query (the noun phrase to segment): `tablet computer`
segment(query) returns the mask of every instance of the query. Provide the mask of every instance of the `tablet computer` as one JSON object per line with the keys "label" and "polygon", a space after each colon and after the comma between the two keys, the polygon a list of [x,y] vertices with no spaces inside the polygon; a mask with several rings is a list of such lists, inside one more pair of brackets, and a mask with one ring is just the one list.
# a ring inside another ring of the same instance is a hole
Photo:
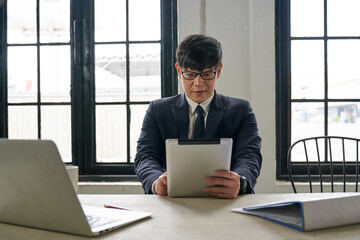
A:
{"label": "tablet computer", "polygon": [[215,170],[230,170],[232,147],[233,140],[230,138],[219,138],[215,139],[166,139],[166,154],[167,176],[167,186],[168,196],[173,197],[189,197],[210,196],[210,194],[202,191],[204,186],[212,186],[209,184],[205,183],[204,178],[208,176],[215,176]]}

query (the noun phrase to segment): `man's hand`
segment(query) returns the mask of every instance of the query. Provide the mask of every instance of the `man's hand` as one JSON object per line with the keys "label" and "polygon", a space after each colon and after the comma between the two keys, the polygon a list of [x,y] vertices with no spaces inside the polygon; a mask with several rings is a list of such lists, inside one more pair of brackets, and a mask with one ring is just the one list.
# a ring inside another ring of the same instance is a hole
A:
{"label": "man's hand", "polygon": [[231,198],[233,199],[237,197],[240,189],[240,177],[237,173],[225,170],[217,170],[216,172],[215,170],[216,176],[214,177],[206,177],[205,180],[206,183],[210,183],[215,184],[221,186],[208,187],[204,187],[203,190],[205,192],[209,192],[212,196],[216,196],[222,198]]}
{"label": "man's hand", "polygon": [[165,196],[167,195],[167,172],[165,172],[155,181],[154,186],[154,193],[158,195]]}

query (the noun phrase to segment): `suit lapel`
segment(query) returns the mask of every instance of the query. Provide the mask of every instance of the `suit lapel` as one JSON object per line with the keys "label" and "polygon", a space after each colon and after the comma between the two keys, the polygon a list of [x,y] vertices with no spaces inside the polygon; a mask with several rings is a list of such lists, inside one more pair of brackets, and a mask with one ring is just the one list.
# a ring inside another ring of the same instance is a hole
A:
{"label": "suit lapel", "polygon": [[214,98],[211,104],[206,122],[205,137],[206,138],[214,138],[219,126],[224,114],[225,110],[224,106],[221,101],[220,96],[215,91],[214,93]]}
{"label": "suit lapel", "polygon": [[172,105],[172,110],[176,124],[178,138],[186,138],[188,137],[189,119],[189,114],[188,105],[185,96],[184,92],[180,97],[178,101],[175,105]]}

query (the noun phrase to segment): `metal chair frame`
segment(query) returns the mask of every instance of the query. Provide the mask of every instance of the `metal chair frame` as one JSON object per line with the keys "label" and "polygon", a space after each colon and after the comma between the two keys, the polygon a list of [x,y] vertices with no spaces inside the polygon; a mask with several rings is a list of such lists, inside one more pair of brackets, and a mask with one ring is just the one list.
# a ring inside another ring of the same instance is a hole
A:
{"label": "metal chair frame", "polygon": [[[329,167],[331,183],[331,192],[334,192],[334,174],[334,167],[335,163],[333,161],[333,151],[331,143],[331,140],[336,139],[341,140],[342,144],[342,162],[337,162],[336,165],[341,164],[342,168],[343,192],[346,192],[346,166],[350,162],[346,162],[345,147],[345,141],[352,141],[356,142],[356,162],[351,164],[355,166],[355,188],[358,193],[359,168],[359,145],[360,139],[347,137],[335,136],[320,136],[316,137],[312,137],[299,140],[292,144],[288,151],[287,157],[287,161],[288,171],[294,193],[297,193],[295,185],[294,178],[292,171],[291,153],[293,148],[298,144],[303,143],[305,153],[306,161],[306,167],[307,177],[311,194],[313,191],[312,184],[312,180],[311,167],[317,166],[320,183],[320,191],[323,192],[323,180],[325,176],[329,177],[327,174],[324,176],[322,169],[325,165]],[[314,165],[309,162],[308,150],[307,152],[306,142],[314,140],[316,144],[317,157],[317,161]],[[329,162],[321,162],[318,141],[322,139],[326,140],[325,141],[325,159],[329,158]],[[329,157],[328,155],[328,151],[329,149]]]}

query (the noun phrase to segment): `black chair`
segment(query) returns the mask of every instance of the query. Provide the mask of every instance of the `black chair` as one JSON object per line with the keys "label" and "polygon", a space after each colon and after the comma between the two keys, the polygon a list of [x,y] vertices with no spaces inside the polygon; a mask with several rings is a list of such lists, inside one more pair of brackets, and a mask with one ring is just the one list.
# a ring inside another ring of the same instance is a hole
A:
{"label": "black chair", "polygon": [[[299,140],[292,144],[288,151],[287,162],[288,171],[294,193],[297,193],[296,186],[299,188],[298,184],[307,185],[310,193],[315,192],[330,192],[339,191],[339,183],[343,192],[349,191],[354,192],[358,192],[359,169],[359,145],[360,139],[346,137],[332,136],[318,136]],[[335,191],[334,188],[334,181],[335,183]]]}

